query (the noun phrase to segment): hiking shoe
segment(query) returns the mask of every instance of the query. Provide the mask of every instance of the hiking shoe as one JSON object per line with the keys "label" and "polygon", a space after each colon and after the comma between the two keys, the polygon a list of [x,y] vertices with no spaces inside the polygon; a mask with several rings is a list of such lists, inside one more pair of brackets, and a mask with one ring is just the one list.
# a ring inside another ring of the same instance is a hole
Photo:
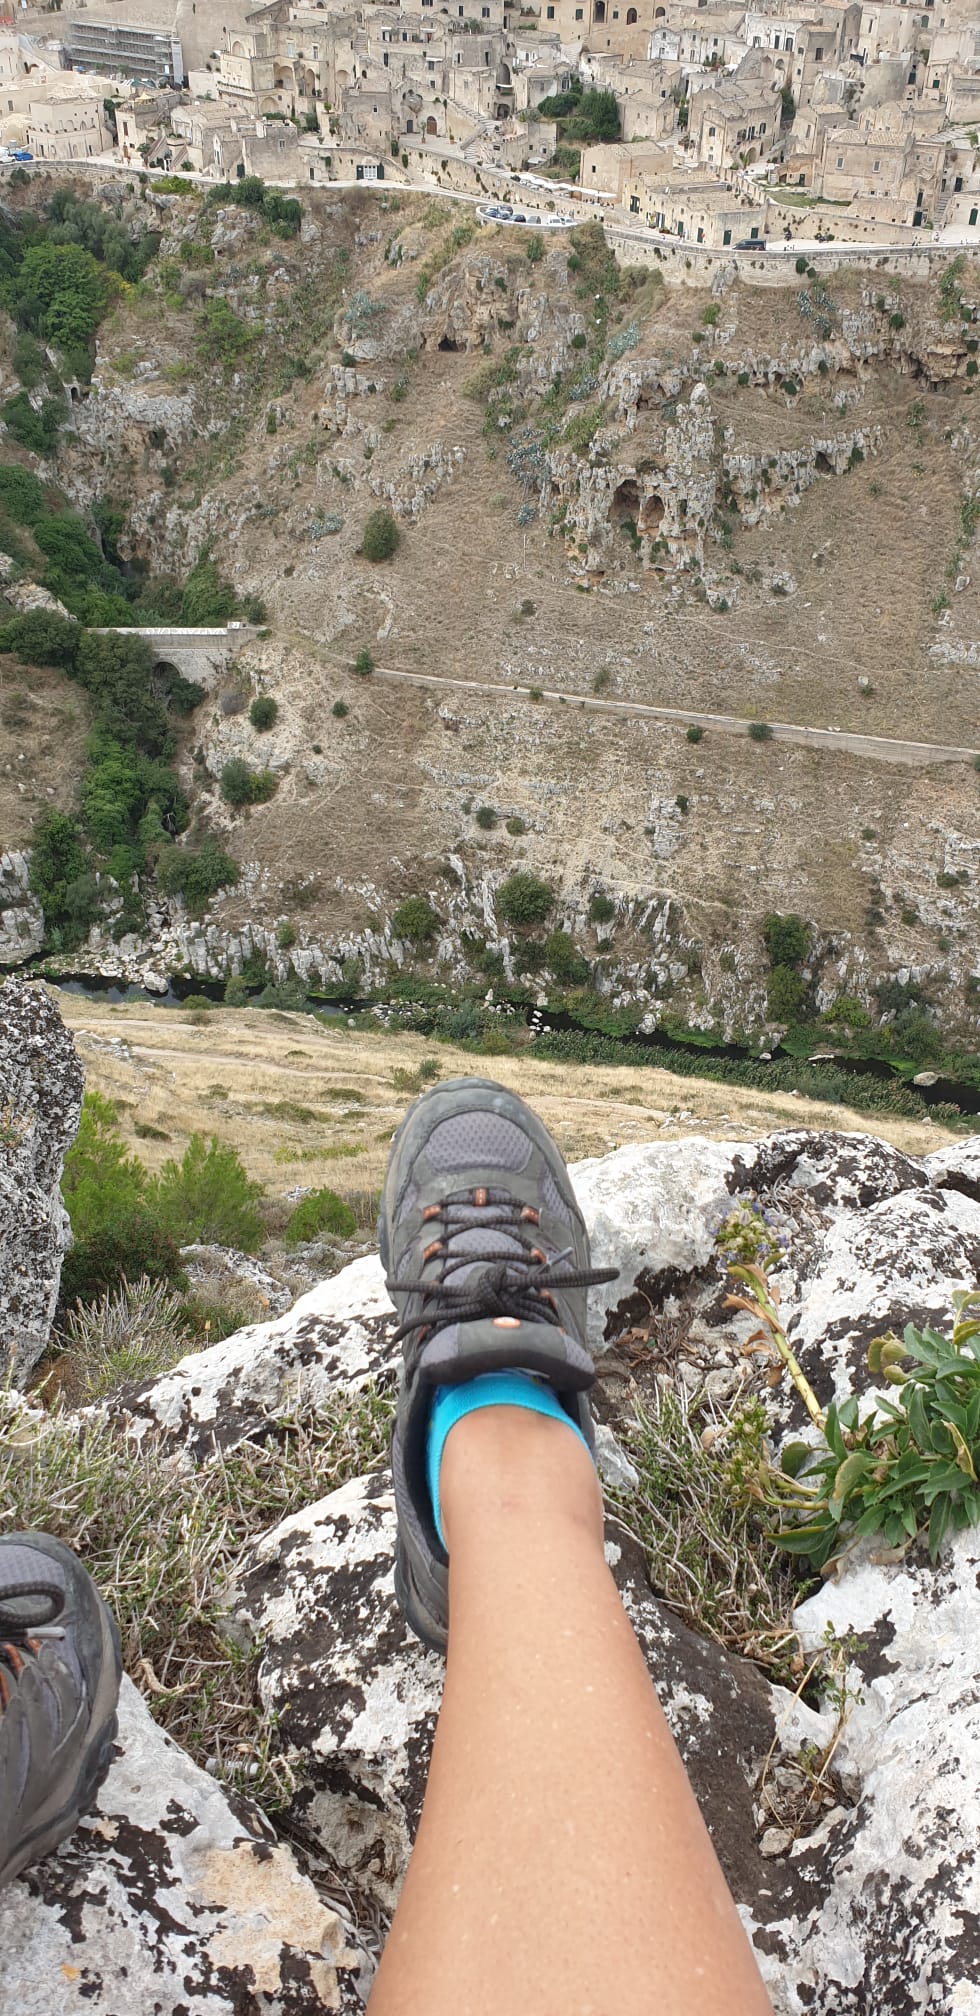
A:
{"label": "hiking shoe", "polygon": [[115,1730],[122,1658],[115,1623],[85,1570],[68,1547],[41,1532],[0,1537],[0,1886],[54,1849],[72,1830],[91,1803],[108,1770]]}
{"label": "hiking shoe", "polygon": [[433,1389],[508,1368],[539,1375],[553,1388],[561,1405],[594,1450],[594,1433],[586,1394],[596,1375],[585,1341],[587,1286],[616,1278],[616,1269],[590,1269],[588,1236],[559,1150],[541,1121],[517,1095],[487,1079],[460,1078],[435,1087],[412,1105],[394,1137],[381,1202],[378,1238],[388,1289],[402,1322],[395,1336],[404,1343],[404,1360],[391,1447],[398,1526],[395,1572],[396,1597],[416,1635],[435,1650],[445,1649],[448,1626],[448,1556],[437,1532],[426,1474],[426,1444]]}

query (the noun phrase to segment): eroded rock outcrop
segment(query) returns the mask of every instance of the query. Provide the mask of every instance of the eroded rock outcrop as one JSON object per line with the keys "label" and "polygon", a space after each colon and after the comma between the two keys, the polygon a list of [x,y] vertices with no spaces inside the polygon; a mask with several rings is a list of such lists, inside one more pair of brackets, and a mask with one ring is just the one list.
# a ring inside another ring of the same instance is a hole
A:
{"label": "eroded rock outcrop", "polygon": [[325,1904],[256,1806],[230,1796],[157,1728],[132,1683],[123,1679],[116,1756],[95,1805],[63,1848],[0,1894],[0,1946],[3,1976],[22,2016],[179,2016],[191,2006],[201,2016],[341,2016],[364,2007],[357,1987],[364,1961],[336,1912]]}
{"label": "eroded rock outcrop", "polygon": [[63,1256],[70,1242],[68,1220],[59,1189],[65,1154],[77,1130],[82,1098],[82,1073],[73,1041],[44,987],[12,979],[0,987],[0,1347],[3,1369],[14,1385],[21,1385],[46,1346],[57,1300]]}
{"label": "eroded rock outcrop", "polygon": [[[682,1624],[650,1586],[642,1552],[628,1531],[631,1471],[619,1456],[617,1516],[607,1525],[607,1554],[756,1950],[778,2016],[980,2016],[980,1864],[972,1815],[980,1795],[978,1532],[959,1534],[933,1567],[920,1546],[900,1559],[860,1547],[794,1616],[805,1657],[834,1642],[836,1694],[813,1708]],[[599,1263],[617,1263],[621,1279],[596,1293],[592,1323],[607,1478],[643,1390],[655,1379],[724,1399],[748,1384],[769,1410],[773,1445],[803,1426],[794,1391],[768,1382],[744,1349],[753,1318],[729,1307],[713,1234],[740,1200],[762,1207],[784,1250],[777,1277],[788,1333],[820,1397],[867,1392],[866,1343],[885,1326],[946,1321],[951,1291],[980,1279],[980,1141],[964,1138],[919,1161],[869,1137],[790,1130],[748,1145],[691,1140],[624,1149],[572,1171]],[[376,1914],[392,1909],[419,1813],[442,1684],[442,1663],[410,1637],[394,1601],[392,1480],[383,1465],[252,1537],[242,1551],[228,1598],[233,1635],[257,1649],[260,1696],[275,1716],[293,1787],[289,1823]],[[160,1436],[179,1465],[217,1460],[244,1440],[267,1437],[287,1411],[391,1386],[398,1356],[379,1261],[370,1255],[302,1298],[289,1313],[229,1338],[113,1404],[121,1433]],[[237,1978],[221,1972],[234,1938],[199,1887],[198,1830],[211,1820],[178,1789],[180,1827],[149,1819],[141,1854],[179,1856],[172,1911],[180,1928],[193,1921],[192,1978],[205,2010],[302,2010],[312,1962],[285,1967],[249,1920],[262,1965],[278,1966],[296,2000],[261,2001],[249,1956]],[[120,1898],[117,1941],[137,1919],[122,1861],[128,1836],[95,1823],[3,1903],[28,1961],[32,1951],[80,1966],[63,1948],[65,1923],[79,1924],[94,1947],[102,1925],[90,1897]],[[296,1950],[326,1946],[341,2010],[359,2006],[370,1969],[346,1965],[314,1911],[316,1936]],[[834,1764],[819,1802],[795,1804],[784,1792],[831,1745]],[[52,2016],[66,2004],[39,1987],[30,2016]],[[109,1857],[109,1886],[88,1861],[77,1889],[78,1855]],[[254,1853],[248,1817],[229,1848],[239,1859]],[[96,2001],[95,2009],[127,2016],[137,2003]],[[165,1967],[186,1934],[164,1938]],[[147,1905],[150,1946],[162,1936]]]}

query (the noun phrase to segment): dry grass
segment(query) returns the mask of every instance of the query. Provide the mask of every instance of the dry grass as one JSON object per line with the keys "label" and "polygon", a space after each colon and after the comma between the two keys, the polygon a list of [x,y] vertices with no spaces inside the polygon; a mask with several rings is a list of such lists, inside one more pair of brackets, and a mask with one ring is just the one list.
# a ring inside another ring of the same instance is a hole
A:
{"label": "dry grass", "polygon": [[[437,1059],[441,1076],[489,1074],[523,1094],[541,1115],[570,1159],[603,1154],[622,1145],[701,1134],[714,1139],[747,1140],[773,1128],[802,1125],[876,1134],[908,1152],[922,1154],[948,1141],[948,1133],[932,1124],[883,1115],[869,1116],[788,1094],[768,1094],[631,1066],[589,1067],[535,1060],[532,1054],[488,1059],[410,1034],[375,1033],[324,1024],[307,1015],[217,1008],[192,1026],[183,1012],[128,1003],[118,1006],[61,992],[58,1006],[76,1038],[88,1085],[116,1101],[124,1143],[154,1169],[182,1152],[191,1132],[203,1130],[238,1149],[250,1174],[277,1196],[297,1187],[368,1193],[380,1186],[392,1134],[412,1094],[396,1081],[396,1072],[415,1073],[428,1057]],[[136,1125],[158,1128],[163,1140],[138,1136]]]}
{"label": "dry grass", "polygon": [[315,1420],[300,1406],[292,1418],[279,1418],[271,1435],[190,1470],[150,1438],[128,1442],[111,1422],[94,1418],[79,1431],[78,1416],[17,1417],[0,1440],[0,1501],[5,1523],[14,1529],[41,1528],[74,1548],[109,1603],[120,1629],[124,1664],[160,1724],[202,1765],[274,1810],[291,1791],[289,1772],[276,1754],[275,1727],[258,1702],[254,1654],[237,1646],[228,1635],[224,1593],[242,1548],[259,1532],[384,1460],[392,1404],[370,1388],[352,1399],[341,1394],[318,1406]]}

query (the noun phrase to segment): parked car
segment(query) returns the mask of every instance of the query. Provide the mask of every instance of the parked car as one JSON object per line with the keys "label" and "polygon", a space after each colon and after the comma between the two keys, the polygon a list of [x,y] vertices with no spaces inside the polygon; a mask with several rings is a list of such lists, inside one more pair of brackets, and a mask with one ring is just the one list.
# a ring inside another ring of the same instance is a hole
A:
{"label": "parked car", "polygon": [[16,149],[12,151],[10,158],[18,162],[32,161],[34,157],[31,151],[26,149]]}
{"label": "parked car", "polygon": [[735,249],[746,251],[762,251],[767,249],[767,241],[764,239],[745,239],[736,243]]}

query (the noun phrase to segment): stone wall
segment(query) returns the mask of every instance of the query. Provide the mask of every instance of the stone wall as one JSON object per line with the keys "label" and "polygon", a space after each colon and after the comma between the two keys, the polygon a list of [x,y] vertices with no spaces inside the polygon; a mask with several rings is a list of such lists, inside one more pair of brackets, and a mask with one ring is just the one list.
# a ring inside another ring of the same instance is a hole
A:
{"label": "stone wall", "polygon": [[0,1372],[21,1386],[47,1345],[58,1295],[62,1258],[70,1242],[69,1225],[59,1189],[65,1154],[77,1130],[82,1098],[82,1073],[73,1042],[44,986],[10,979],[0,989]]}

